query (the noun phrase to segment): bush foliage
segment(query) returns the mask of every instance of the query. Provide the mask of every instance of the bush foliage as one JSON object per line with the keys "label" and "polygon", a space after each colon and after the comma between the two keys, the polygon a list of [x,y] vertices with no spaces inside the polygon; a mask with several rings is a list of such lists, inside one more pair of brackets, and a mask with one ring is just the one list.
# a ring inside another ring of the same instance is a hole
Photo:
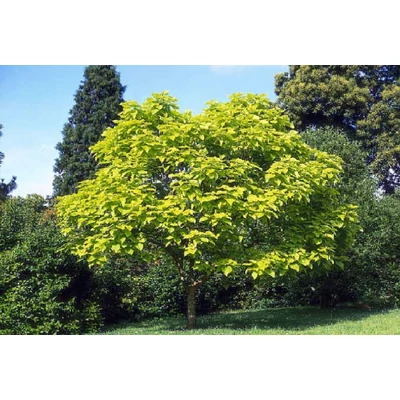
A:
{"label": "bush foliage", "polygon": [[49,211],[45,212],[45,200],[38,195],[26,199],[12,198],[0,206],[0,241],[1,245],[0,256],[0,334],[73,334],[96,331],[101,327],[101,318],[99,306],[91,297],[91,289],[88,283],[91,279],[91,273],[87,266],[62,249],[64,240]]}

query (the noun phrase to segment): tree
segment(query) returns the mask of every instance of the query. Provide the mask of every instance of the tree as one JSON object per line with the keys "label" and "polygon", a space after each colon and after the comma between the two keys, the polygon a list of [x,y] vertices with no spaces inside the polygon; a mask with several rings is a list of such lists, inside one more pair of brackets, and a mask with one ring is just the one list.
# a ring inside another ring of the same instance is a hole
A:
{"label": "tree", "polygon": [[[16,179],[14,175],[9,183],[5,183],[3,178],[2,180],[1,178],[0,187],[0,201],[4,201],[8,196],[11,192],[17,188]],[[1,165],[4,158],[4,153],[0,152],[0,165]],[[3,127],[1,123],[0,126],[0,137],[2,136],[2,132],[1,130]]]}
{"label": "tree", "polygon": [[301,136],[303,141],[310,146],[317,149],[340,157],[343,161],[342,166],[343,170],[340,181],[337,187],[340,193],[341,202],[361,205],[367,199],[372,199],[377,188],[377,182],[371,178],[370,168],[365,164],[366,154],[358,142],[349,140],[344,131],[340,129],[327,126],[315,129],[308,128],[301,132]]}
{"label": "tree", "polygon": [[81,182],[77,193],[59,198],[57,206],[60,226],[75,254],[87,258],[90,264],[103,264],[109,258],[128,254],[149,261],[156,261],[163,253],[172,260],[187,293],[188,328],[195,327],[196,313],[195,297],[197,291],[213,272],[221,271],[228,276],[234,269],[244,266],[253,277],[283,275],[290,269],[297,271],[306,270],[318,264],[328,267],[342,261],[341,256],[354,237],[356,214],[353,206],[338,204],[338,192],[335,186],[341,171],[340,158],[309,148],[292,128],[290,120],[263,95],[233,94],[227,103],[212,102],[200,115],[179,112],[176,99],[164,92],[152,96],[141,105],[135,102],[124,102],[121,117],[114,128],[104,131],[104,139],[91,148],[101,166],[94,179]]}
{"label": "tree", "polygon": [[96,163],[88,148],[97,142],[105,129],[114,126],[119,113],[122,109],[120,105],[123,100],[123,94],[126,88],[120,84],[120,75],[114,66],[105,66],[87,66],[84,72],[84,79],[75,95],[75,104],[71,110],[69,119],[62,132],[63,140],[56,147],[60,154],[55,163],[54,169],[55,175],[53,186],[55,195],[62,195],[74,193],[79,182],[93,177],[96,169]]}
{"label": "tree", "polygon": [[383,66],[366,65],[350,66],[330,65],[298,66],[290,66],[290,72],[277,75],[275,79],[276,87],[275,91],[278,96],[278,104],[288,112],[298,129],[302,130],[308,127],[334,126],[346,130],[349,138],[359,140],[362,144],[363,149],[367,151],[368,159],[373,171],[379,179],[382,187],[388,193],[392,193],[400,181],[400,66],[381,65]]}

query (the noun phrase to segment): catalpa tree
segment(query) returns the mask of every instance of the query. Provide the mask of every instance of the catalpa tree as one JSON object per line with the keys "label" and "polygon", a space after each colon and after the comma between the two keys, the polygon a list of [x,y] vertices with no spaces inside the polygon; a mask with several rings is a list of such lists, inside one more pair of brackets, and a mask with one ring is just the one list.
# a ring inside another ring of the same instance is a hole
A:
{"label": "catalpa tree", "polygon": [[355,233],[357,216],[353,206],[339,204],[336,186],[341,172],[340,159],[304,145],[288,118],[263,95],[233,94],[227,103],[212,101],[200,115],[179,111],[176,100],[165,92],[152,96],[141,105],[135,102],[125,102],[116,126],[105,131],[102,140],[91,148],[100,167],[94,179],[81,182],[77,193],[59,198],[57,208],[62,232],[68,236],[74,253],[88,259],[89,263],[101,265],[110,257],[129,255],[152,262],[164,254],[173,262],[187,292],[188,312],[188,328],[194,328],[196,317],[196,293],[212,273],[221,272],[228,275],[241,265],[255,278],[264,275],[274,276],[285,274],[288,270],[300,271],[322,264],[327,267],[340,262]]}

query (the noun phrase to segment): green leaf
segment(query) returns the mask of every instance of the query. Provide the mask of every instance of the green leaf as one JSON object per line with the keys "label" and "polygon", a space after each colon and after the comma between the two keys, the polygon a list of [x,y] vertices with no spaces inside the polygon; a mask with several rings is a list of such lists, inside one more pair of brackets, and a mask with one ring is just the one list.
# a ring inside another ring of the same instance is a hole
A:
{"label": "green leaf", "polygon": [[112,250],[116,253],[120,253],[119,252],[121,248],[121,245],[120,244],[116,244],[111,246]]}
{"label": "green leaf", "polygon": [[223,272],[225,276],[228,276],[233,270],[231,266],[226,266],[228,267],[223,268]]}
{"label": "green leaf", "polygon": [[292,263],[291,265],[290,263],[290,268],[291,268],[296,271],[299,272],[300,268],[298,264],[296,263]]}
{"label": "green leaf", "polygon": [[247,198],[248,201],[251,202],[256,202],[258,201],[258,197],[252,194],[250,194]]}

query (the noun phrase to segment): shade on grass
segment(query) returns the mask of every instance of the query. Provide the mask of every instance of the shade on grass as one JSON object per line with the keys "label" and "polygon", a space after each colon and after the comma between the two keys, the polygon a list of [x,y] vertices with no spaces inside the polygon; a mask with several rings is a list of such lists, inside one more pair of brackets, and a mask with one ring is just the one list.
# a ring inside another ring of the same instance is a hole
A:
{"label": "shade on grass", "polygon": [[186,320],[182,317],[173,318],[169,317],[156,319],[133,323],[125,323],[108,329],[102,334],[133,335],[160,335],[183,334],[208,335],[218,335],[222,334],[235,335],[241,334],[270,335],[386,335],[400,334],[400,310],[363,310],[357,309],[325,310],[309,307],[301,307],[297,308],[290,308],[259,310],[239,311],[215,314],[199,317],[197,329],[190,331],[183,330]]}

